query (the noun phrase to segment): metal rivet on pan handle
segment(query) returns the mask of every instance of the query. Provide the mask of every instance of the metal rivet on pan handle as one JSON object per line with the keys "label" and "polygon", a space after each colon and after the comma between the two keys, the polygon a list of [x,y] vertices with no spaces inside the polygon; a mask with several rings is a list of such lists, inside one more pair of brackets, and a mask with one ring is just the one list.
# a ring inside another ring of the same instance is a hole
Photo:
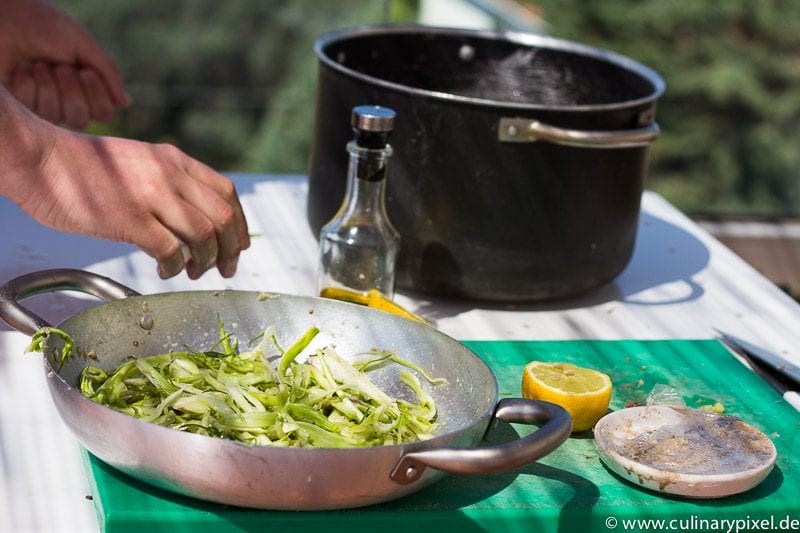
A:
{"label": "metal rivet on pan handle", "polygon": [[546,124],[534,119],[526,118],[502,117],[498,127],[498,137],[501,142],[512,142],[525,143],[541,141],[570,146],[586,148],[625,148],[645,146],[653,142],[659,134],[660,130],[657,124],[653,123],[638,129],[623,130],[591,131],[567,129]]}

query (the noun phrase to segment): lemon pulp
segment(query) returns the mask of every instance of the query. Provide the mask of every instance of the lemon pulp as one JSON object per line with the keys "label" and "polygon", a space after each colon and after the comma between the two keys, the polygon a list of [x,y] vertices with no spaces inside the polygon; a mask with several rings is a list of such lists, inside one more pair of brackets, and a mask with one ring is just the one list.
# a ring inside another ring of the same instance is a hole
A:
{"label": "lemon pulp", "polygon": [[591,429],[600,418],[607,412],[612,392],[612,382],[608,375],[597,370],[577,366],[571,363],[532,361],[525,366],[522,379],[522,394],[524,398],[547,401],[561,406],[568,411],[573,420],[573,432],[581,432]]}

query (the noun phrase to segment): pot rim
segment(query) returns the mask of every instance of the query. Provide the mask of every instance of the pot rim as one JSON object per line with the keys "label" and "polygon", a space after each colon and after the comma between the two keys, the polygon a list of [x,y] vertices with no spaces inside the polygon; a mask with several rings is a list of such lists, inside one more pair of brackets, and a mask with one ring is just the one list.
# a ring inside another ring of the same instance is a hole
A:
{"label": "pot rim", "polygon": [[[405,25],[381,24],[357,26],[328,32],[319,37],[312,48],[322,63],[343,75],[396,91],[437,100],[498,108],[511,108],[519,110],[580,111],[585,112],[624,109],[654,102],[665,92],[665,82],[657,72],[641,63],[619,53],[559,38],[516,31],[477,30],[415,24]],[[468,37],[491,41],[505,41],[531,47],[546,48],[588,57],[609,63],[638,75],[653,86],[651,94],[640,98],[611,103],[580,105],[548,105],[531,103],[509,102],[491,99],[471,97],[418,88],[389,81],[355,71],[337,62],[326,54],[325,49],[332,44],[354,38],[361,38],[381,34],[430,34]]]}

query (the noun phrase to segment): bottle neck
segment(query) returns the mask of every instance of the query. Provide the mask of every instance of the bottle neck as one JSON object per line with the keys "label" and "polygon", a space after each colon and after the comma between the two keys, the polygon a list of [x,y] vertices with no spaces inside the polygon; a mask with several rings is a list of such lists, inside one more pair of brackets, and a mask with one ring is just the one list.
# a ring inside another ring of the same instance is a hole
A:
{"label": "bottle neck", "polygon": [[362,147],[351,141],[347,146],[349,154],[349,161],[347,185],[347,204],[354,210],[365,212],[379,213],[384,207],[385,186],[388,168],[388,161],[392,153],[392,148],[388,145],[379,149],[371,149]]}

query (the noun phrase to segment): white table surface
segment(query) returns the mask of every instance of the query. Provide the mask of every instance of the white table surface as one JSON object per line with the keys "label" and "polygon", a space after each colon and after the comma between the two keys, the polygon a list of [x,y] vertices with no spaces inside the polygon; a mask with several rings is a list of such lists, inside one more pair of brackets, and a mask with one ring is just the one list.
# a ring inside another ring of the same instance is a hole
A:
{"label": "white table surface", "polygon": [[[399,291],[397,302],[421,314],[441,330],[458,339],[629,339],[712,338],[717,327],[800,366],[800,306],[773,284],[659,196],[647,191],[643,196],[637,243],[630,264],[612,283],[587,296],[554,303],[503,305],[429,299]],[[9,201],[0,197],[0,283],[27,272],[49,268],[83,268],[117,280],[144,294],[177,290],[230,288],[312,295],[317,261],[316,242],[305,220],[306,177],[300,176],[233,175],[254,237],[252,247],[242,255],[236,277],[227,281],[213,271],[192,282],[184,274],[164,282],[157,277],[153,260],[132,246],[53,231],[34,222]],[[40,356],[23,354],[30,338],[0,323],[0,531],[97,531],[98,527],[77,442],[59,419],[47,389]],[[31,298],[25,302],[37,313],[55,323],[97,302],[89,298],[62,293]]]}

